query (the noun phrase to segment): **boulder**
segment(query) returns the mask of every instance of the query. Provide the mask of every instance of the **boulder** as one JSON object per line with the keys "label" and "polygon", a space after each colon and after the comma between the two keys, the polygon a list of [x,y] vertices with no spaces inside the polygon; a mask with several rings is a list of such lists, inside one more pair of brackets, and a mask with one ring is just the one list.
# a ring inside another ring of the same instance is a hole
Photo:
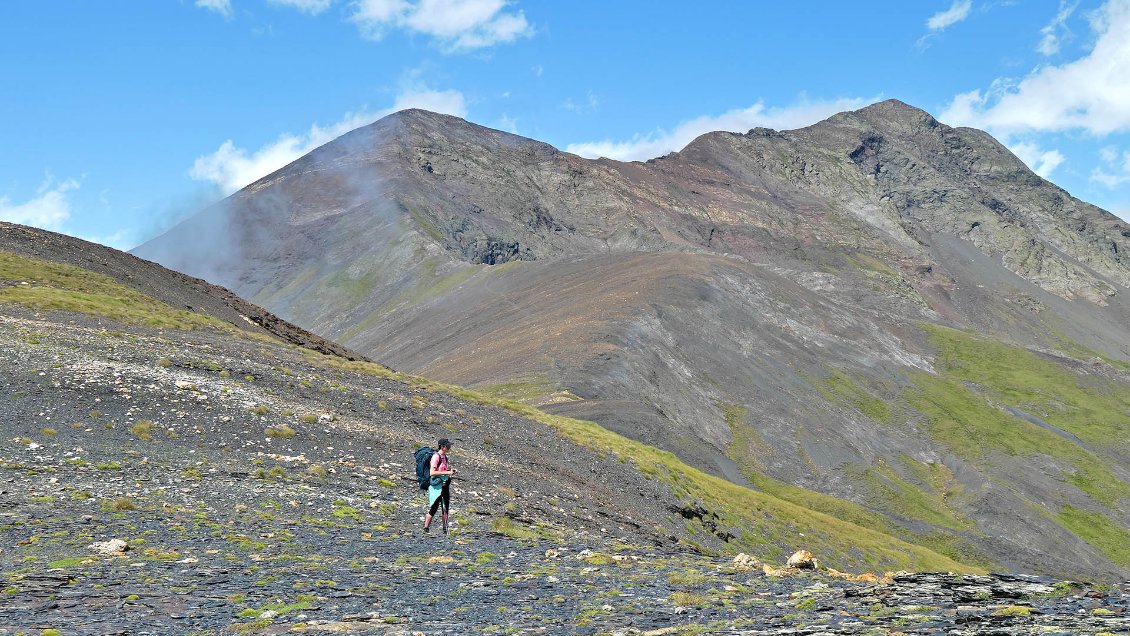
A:
{"label": "boulder", "polygon": [[802,549],[790,556],[787,562],[787,567],[801,569],[817,569],[817,562],[810,552]]}
{"label": "boulder", "polygon": [[754,557],[744,553],[739,553],[732,561],[732,565],[736,568],[745,570],[757,568],[761,565],[760,561]]}
{"label": "boulder", "polygon": [[110,556],[117,556],[123,554],[131,548],[126,541],[119,539],[112,539],[104,542],[96,542],[89,545],[88,548],[99,554]]}

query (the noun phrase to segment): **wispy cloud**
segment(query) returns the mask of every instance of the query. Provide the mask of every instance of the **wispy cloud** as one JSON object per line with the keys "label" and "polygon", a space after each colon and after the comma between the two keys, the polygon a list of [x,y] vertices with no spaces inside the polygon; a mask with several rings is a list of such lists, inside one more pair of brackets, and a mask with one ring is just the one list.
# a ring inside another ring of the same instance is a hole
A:
{"label": "wispy cloud", "polygon": [[314,15],[320,14],[329,8],[333,4],[334,0],[268,0],[268,4],[283,6],[294,8],[302,12]]}
{"label": "wispy cloud", "polygon": [[1060,50],[1062,37],[1069,33],[1066,22],[1078,7],[1078,0],[1071,2],[1061,0],[1058,12],[1050,22],[1041,29],[1041,39],[1037,47],[1037,51],[1046,56],[1056,55]]}
{"label": "wispy cloud", "polygon": [[972,0],[955,0],[949,8],[933,15],[927,20],[926,25],[929,30],[933,32],[941,31],[949,27],[966,19],[970,13],[972,8]]}
{"label": "wispy cloud", "polygon": [[233,12],[230,0],[195,0],[195,6],[201,8],[213,11],[227,18],[233,17]]}
{"label": "wispy cloud", "polygon": [[49,175],[38,189],[35,197],[21,203],[13,203],[8,196],[0,197],[0,220],[52,230],[60,230],[71,215],[71,203],[67,194],[81,187],[80,181],[71,178],[60,182]]}
{"label": "wispy cloud", "polygon": [[508,0],[354,0],[351,19],[367,39],[380,40],[391,29],[401,29],[435,38],[444,50],[451,52],[475,50],[533,35],[533,29],[521,10],[508,11]]}
{"label": "wispy cloud", "polygon": [[979,89],[957,95],[939,118],[947,123],[985,128],[999,134],[1016,132],[1081,130],[1100,137],[1113,133],[1130,130],[1130,0],[1111,0],[1095,14],[1092,23],[1096,37],[1094,47],[1083,57],[1061,65],[1039,66],[1020,82],[1001,78],[984,91]]}
{"label": "wispy cloud", "polygon": [[638,135],[627,141],[607,140],[570,144],[565,148],[569,152],[590,158],[605,157],[621,160],[642,160],[664,155],[672,151],[681,149],[697,137],[708,132],[721,130],[743,132],[755,127],[767,127],[777,129],[794,129],[815,123],[836,113],[862,107],[876,99],[843,98],[829,101],[811,101],[803,99],[792,105],[784,107],[766,107],[762,101],[747,108],[733,110],[719,115],[708,115],[682,122],[670,130],[657,130]]}
{"label": "wispy cloud", "polygon": [[1093,170],[1090,176],[1090,180],[1100,184],[1112,190],[1116,189],[1130,182],[1130,151],[1119,152],[1117,148],[1107,147],[1100,151],[1101,164]]}
{"label": "wispy cloud", "polygon": [[238,146],[229,138],[214,152],[197,158],[189,172],[193,179],[214,183],[226,196],[288,164],[314,149],[350,131],[394,112],[409,108],[419,108],[462,117],[466,116],[465,100],[461,92],[455,90],[437,91],[422,86],[403,91],[389,108],[376,111],[364,111],[348,114],[338,122],[325,127],[315,124],[304,134],[286,134],[253,152]]}
{"label": "wispy cloud", "polygon": [[1018,142],[1008,145],[1009,149],[1028,166],[1034,172],[1043,178],[1049,178],[1052,172],[1065,161],[1065,156],[1059,151],[1054,149],[1046,150],[1033,142]]}
{"label": "wispy cloud", "polygon": [[567,110],[578,114],[595,111],[599,108],[599,100],[594,96],[592,92],[589,92],[584,99],[579,101],[569,98],[563,103],[561,107]]}

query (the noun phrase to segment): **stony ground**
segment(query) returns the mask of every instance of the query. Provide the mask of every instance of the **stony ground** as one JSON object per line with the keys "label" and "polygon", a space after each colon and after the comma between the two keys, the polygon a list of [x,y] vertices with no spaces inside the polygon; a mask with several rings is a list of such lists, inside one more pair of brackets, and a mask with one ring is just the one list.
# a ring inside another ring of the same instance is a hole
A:
{"label": "stony ground", "polygon": [[[1130,590],[1117,586],[1088,586],[1027,577],[902,574],[869,582],[839,578],[826,571],[776,571],[682,550],[670,540],[669,492],[650,482],[629,493],[601,486],[593,471],[625,484],[631,467],[570,445],[512,414],[390,381],[332,369],[293,349],[258,340],[230,340],[206,333],[145,332],[73,316],[69,322],[5,307],[0,319],[0,578],[0,634],[569,633],[738,634],[882,633],[1026,634],[1130,633]],[[450,534],[420,532],[424,499],[410,477],[411,448],[440,434],[457,439],[454,461],[468,478],[457,483]],[[123,539],[128,551],[100,554],[92,543]]]}

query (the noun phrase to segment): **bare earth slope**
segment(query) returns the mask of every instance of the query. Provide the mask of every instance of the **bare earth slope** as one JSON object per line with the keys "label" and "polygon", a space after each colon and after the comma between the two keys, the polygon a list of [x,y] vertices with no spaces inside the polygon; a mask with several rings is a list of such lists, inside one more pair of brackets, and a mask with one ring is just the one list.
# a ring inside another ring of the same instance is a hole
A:
{"label": "bare earth slope", "polygon": [[941,125],[926,113],[892,99],[800,130],[705,134],[678,153],[643,163],[580,159],[544,144],[424,111],[400,112],[337,139],[135,250],[138,254],[230,287],[286,318],[392,366],[527,401],[558,413],[591,419],[737,483],[872,527],[964,560],[1057,574],[1120,576],[1130,568],[1130,557],[1121,547],[1130,536],[1130,350],[1130,229],[1116,217],[1076,199],[1035,175],[986,133]]}

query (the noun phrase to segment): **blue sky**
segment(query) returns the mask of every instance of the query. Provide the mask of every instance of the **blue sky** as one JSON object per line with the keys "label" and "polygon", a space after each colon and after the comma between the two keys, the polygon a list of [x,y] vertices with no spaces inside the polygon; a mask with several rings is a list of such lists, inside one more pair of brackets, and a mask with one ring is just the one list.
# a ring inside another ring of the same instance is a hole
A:
{"label": "blue sky", "polygon": [[429,108],[544,141],[582,155],[640,160],[678,149],[699,134],[715,129],[795,128],[880,99],[897,98],[925,109],[946,123],[987,128],[1037,171],[1083,199],[1130,218],[1130,0],[944,0],[937,2],[731,2],[445,0],[4,0],[0,10],[0,218],[60,231],[128,249],[189,214],[344,132],[406,106]]}

